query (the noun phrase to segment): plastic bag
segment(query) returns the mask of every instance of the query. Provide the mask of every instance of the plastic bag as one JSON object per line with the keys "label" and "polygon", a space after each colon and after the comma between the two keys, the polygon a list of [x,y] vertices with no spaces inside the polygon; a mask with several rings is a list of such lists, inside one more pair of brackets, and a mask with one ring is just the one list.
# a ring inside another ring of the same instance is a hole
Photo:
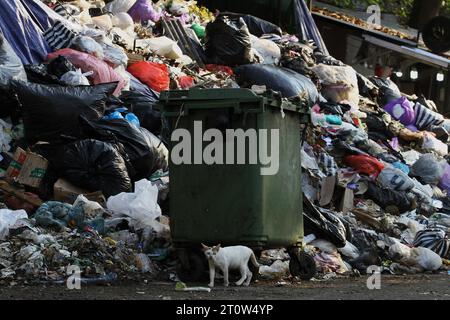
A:
{"label": "plastic bag", "polygon": [[384,168],[385,166],[379,161],[377,159],[367,155],[350,155],[345,157],[345,163],[351,166],[356,172],[365,174],[371,177],[377,177]]}
{"label": "plastic bag", "polygon": [[344,66],[332,66],[323,64],[319,64],[311,68],[311,69],[319,78],[322,84],[322,90],[321,92],[326,99],[336,103],[339,103],[343,101],[348,101],[353,107],[357,108],[359,104],[359,90],[356,72],[352,67],[346,65]]}
{"label": "plastic bag", "polygon": [[103,16],[92,17],[92,23],[100,29],[106,31],[108,31],[112,29],[113,27],[113,23],[111,17],[108,15],[101,15]]}
{"label": "plastic bag", "polygon": [[75,136],[77,137],[81,135],[78,119],[80,115],[84,115],[87,119],[98,119],[104,115],[105,102],[116,86],[115,83],[106,84],[95,86],[82,86],[74,87],[52,86],[14,81],[11,84],[12,89],[16,92],[22,105],[24,118],[25,136],[30,143],[41,141],[54,141],[59,139],[62,134]]}
{"label": "plastic bag", "polygon": [[28,219],[27,211],[23,210],[19,210],[15,211],[7,209],[0,209],[0,240],[2,241],[6,239],[8,237],[9,233],[9,228],[13,226],[18,220],[23,219]]}
{"label": "plastic bag", "polygon": [[136,180],[148,177],[157,170],[161,169],[165,171],[168,166],[168,150],[158,138],[144,128],[138,128],[124,119],[119,119],[90,121],[83,118],[83,126],[87,135],[102,141],[110,141],[119,142],[124,146],[125,152],[129,159],[135,171],[135,175],[131,174],[132,178]]}
{"label": "plastic bag", "polygon": [[9,85],[10,80],[14,79],[18,80],[27,81],[27,76],[24,68],[20,59],[15,53],[10,45],[0,31],[0,85]]}
{"label": "plastic bag", "polygon": [[439,269],[442,265],[442,258],[437,254],[431,250],[423,247],[411,248],[407,246],[400,243],[393,244],[389,248],[389,253],[393,260],[397,261],[407,266],[414,267],[427,271],[434,271]]}
{"label": "plastic bag", "polygon": [[63,82],[67,85],[73,86],[77,86],[81,85],[88,86],[90,85],[90,81],[86,77],[92,75],[92,73],[87,73],[83,74],[79,68],[77,71],[70,71],[63,75],[60,80]]}
{"label": "plastic bag", "polygon": [[447,163],[445,163],[445,169],[443,174],[439,182],[439,187],[442,189],[447,191],[447,195],[450,195],[450,165]]}
{"label": "plastic bag", "polygon": [[145,0],[137,0],[133,6],[128,10],[128,14],[132,17],[135,22],[143,24],[150,20],[151,21],[156,22],[160,19],[162,15],[155,10],[152,5],[151,1]]}
{"label": "plastic bag", "polygon": [[393,101],[389,103],[384,106],[384,110],[390,114],[393,118],[401,122],[404,126],[413,125],[415,122],[415,113],[412,105],[406,97],[401,97],[400,99]]}
{"label": "plastic bag", "polygon": [[263,61],[262,63],[267,64],[276,64],[280,61],[281,55],[281,51],[279,47],[272,41],[264,39],[260,39],[252,35],[251,38],[252,48],[262,57]]}
{"label": "plastic bag", "polygon": [[448,153],[448,145],[439,140],[432,135],[426,132],[423,136],[423,140],[422,149],[435,151],[437,153],[442,156],[446,156]]}
{"label": "plastic bag", "polygon": [[401,191],[407,191],[413,189],[415,185],[411,178],[405,173],[399,169],[392,166],[386,166],[380,173],[377,178],[377,181],[384,187],[392,190]]}
{"label": "plastic bag", "polygon": [[162,123],[161,120],[161,115],[160,111],[153,108],[158,100],[154,96],[134,91],[130,91],[128,92],[123,92],[120,98],[121,100],[128,109],[133,111],[133,112],[139,119],[141,126],[145,128],[155,135],[159,135],[161,132]]}
{"label": "plastic bag", "polygon": [[63,56],[67,58],[75,67],[80,68],[84,72],[94,71],[92,78],[93,84],[100,84],[105,83],[118,82],[116,85],[116,90],[114,91],[114,95],[118,96],[125,85],[125,81],[105,62],[100,60],[93,56],[89,54],[77,51],[72,49],[66,48],[55,52],[48,55],[47,60],[53,59],[59,56]]}
{"label": "plastic bag", "polygon": [[114,27],[117,27],[125,31],[130,32],[134,32],[134,23],[133,19],[128,13],[124,12],[119,12],[121,13],[116,13],[112,18],[112,22]]}
{"label": "plastic bag", "polygon": [[257,37],[260,37],[265,34],[276,34],[281,36],[282,32],[281,28],[276,25],[272,23],[254,16],[250,15],[244,15],[242,18],[246,24],[249,30],[249,32]]}
{"label": "plastic bag", "polygon": [[170,89],[169,88],[170,81],[168,69],[166,65],[150,62],[143,61],[134,64],[128,67],[128,71],[134,76],[152,89],[158,92]]}
{"label": "plastic bag", "polygon": [[147,49],[154,53],[158,55],[163,56],[169,59],[173,59],[175,60],[180,58],[183,56],[183,52],[176,42],[169,38],[164,36],[155,38],[136,40],[136,47],[141,47],[139,48]]}
{"label": "plastic bag", "polygon": [[303,212],[305,228],[305,234],[309,234],[312,233],[318,237],[329,241],[338,248],[343,248],[346,244],[346,229],[341,221],[332,211],[325,209],[316,207],[308,200],[304,198],[304,210]]}
{"label": "plastic bag", "polygon": [[378,88],[379,93],[378,100],[380,105],[383,106],[389,103],[399,99],[403,96],[402,95],[398,87],[392,80],[388,79],[383,79],[375,76],[370,78],[370,82],[371,80]]}
{"label": "plastic bag", "polygon": [[450,241],[447,236],[445,231],[440,229],[434,228],[422,230],[416,234],[413,244],[416,247],[424,247],[429,249],[436,253],[441,257],[446,259],[450,259]]}
{"label": "plastic bag", "polygon": [[419,177],[421,181],[427,184],[431,184],[436,185],[440,180],[444,174],[445,165],[445,161],[439,161],[432,153],[423,154],[412,166],[410,174],[412,176]]}
{"label": "plastic bag", "polygon": [[111,2],[110,2],[105,6],[105,10],[114,14],[125,12],[128,12],[132,6],[136,3],[136,0],[115,0]]}
{"label": "plastic bag", "polygon": [[236,74],[238,83],[242,86],[249,87],[253,85],[263,85],[272,90],[281,92],[283,96],[288,98],[300,96],[305,98],[311,108],[317,101],[319,97],[317,89],[310,79],[296,72],[286,68],[282,68],[272,65],[252,64],[254,65],[246,65],[238,67],[234,70]]}
{"label": "plastic bag", "polygon": [[254,62],[255,58],[252,52],[252,49],[249,31],[243,19],[235,16],[218,16],[215,21],[208,24],[206,28],[206,33],[205,42],[206,50],[205,52],[208,59],[208,63],[231,66],[242,65]]}
{"label": "plastic bag", "polygon": [[58,56],[50,61],[48,64],[48,68],[47,69],[49,74],[56,76],[59,79],[65,74],[71,71],[75,71],[77,70],[75,67],[66,57],[62,56]]}
{"label": "plastic bag", "polygon": [[83,140],[73,144],[69,144],[65,148],[64,156],[62,160],[61,175],[70,182],[79,187],[93,192],[100,191],[107,197],[131,190],[131,181],[124,160],[117,150],[111,144],[95,140]]}
{"label": "plastic bag", "polygon": [[77,36],[73,41],[71,47],[76,50],[83,52],[88,53],[98,58],[98,59],[102,60],[104,59],[104,55],[102,46],[99,44],[93,39],[89,37],[85,36]]}
{"label": "plastic bag", "polygon": [[121,47],[103,42],[101,44],[104,54],[104,60],[109,63],[116,67],[121,66],[126,67],[128,64],[128,57],[125,52]]}
{"label": "plastic bag", "polygon": [[405,192],[401,192],[388,189],[380,187],[372,182],[368,182],[368,188],[364,195],[369,199],[373,200],[379,206],[384,209],[389,206],[396,206],[399,210],[400,214],[406,212],[412,209],[412,205]]}
{"label": "plastic bag", "polygon": [[161,215],[161,210],[157,202],[158,194],[158,188],[149,181],[144,179],[135,183],[135,193],[121,193],[115,196],[108,198],[107,203],[107,208],[112,211],[116,215],[126,215],[136,220],[145,225],[152,225],[152,222]]}

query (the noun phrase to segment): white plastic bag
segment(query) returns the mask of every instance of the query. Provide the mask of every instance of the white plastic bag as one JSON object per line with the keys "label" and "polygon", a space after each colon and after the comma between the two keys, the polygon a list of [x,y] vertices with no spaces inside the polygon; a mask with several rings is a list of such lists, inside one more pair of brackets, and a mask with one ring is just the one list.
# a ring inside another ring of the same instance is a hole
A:
{"label": "white plastic bag", "polygon": [[125,31],[130,32],[134,31],[134,22],[131,16],[125,12],[115,14],[112,18],[112,22],[114,27],[117,27]]}
{"label": "white plastic bag", "polygon": [[400,243],[397,243],[389,247],[389,253],[393,260],[397,261],[406,266],[419,268],[426,271],[434,271],[439,269],[442,265],[442,258],[438,254],[427,248],[421,247],[414,248],[410,248],[407,246]]}
{"label": "white plastic bag", "polygon": [[93,74],[92,72],[86,73],[82,73],[81,69],[77,69],[77,71],[70,71],[66,73],[59,79],[67,85],[72,86],[81,86],[81,85],[85,86],[89,86],[90,84],[89,79],[88,81],[87,76],[89,76]]}
{"label": "white plastic bag", "polygon": [[128,12],[132,6],[136,3],[137,0],[114,0],[106,5],[105,8],[108,12],[115,14],[123,12]]}
{"label": "white plastic bag", "polygon": [[351,243],[347,241],[345,246],[342,248],[338,248],[337,250],[344,256],[349,258],[354,259],[358,258],[360,255],[358,248]]}
{"label": "white plastic bag", "polygon": [[183,53],[181,49],[176,42],[172,40],[167,37],[163,36],[163,37],[154,38],[137,40],[136,43],[136,47],[147,49],[154,53],[158,55],[163,56],[169,59],[178,59],[183,57]]}
{"label": "white plastic bag", "polygon": [[102,30],[107,31],[111,30],[113,27],[113,25],[111,17],[108,15],[101,15],[103,16],[92,17],[92,23],[96,26]]}
{"label": "white plastic bag", "polygon": [[112,211],[116,215],[126,215],[136,220],[143,225],[153,225],[153,221],[161,215],[161,210],[157,202],[158,194],[158,188],[149,181],[144,179],[135,183],[135,193],[121,193],[115,196],[110,197],[107,201],[107,208]]}
{"label": "white plastic bag", "polygon": [[252,47],[263,59],[262,63],[267,64],[277,64],[281,57],[281,51],[279,47],[272,41],[264,39],[261,39],[255,36],[251,35],[251,39]]}
{"label": "white plastic bag", "polygon": [[430,134],[424,134],[423,143],[422,148],[425,150],[432,150],[442,156],[446,156],[448,153],[448,145],[439,140]]}
{"label": "white plastic bag", "polygon": [[264,265],[260,266],[259,271],[260,275],[266,278],[270,279],[274,279],[281,278],[288,275],[289,271],[289,264],[287,261],[275,260],[277,261],[273,262],[271,266],[268,266]]}
{"label": "white plastic bag", "polygon": [[91,54],[101,60],[105,59],[104,58],[104,54],[102,46],[93,39],[91,37],[83,36],[79,36],[74,39],[71,46],[76,50]]}
{"label": "white plastic bag", "polygon": [[13,226],[18,220],[22,219],[26,219],[29,217],[28,216],[25,210],[15,210],[17,211],[6,209],[0,209],[0,240],[5,240],[8,235],[9,235],[9,228]]}
{"label": "white plastic bag", "polygon": [[125,52],[122,48],[115,45],[106,43],[107,42],[102,42],[101,45],[103,49],[104,55],[104,60],[109,63],[113,65],[114,67],[121,66],[127,66],[128,62],[128,57]]}
{"label": "white plastic bag", "polygon": [[323,64],[319,64],[311,68],[317,75],[320,79],[323,85],[322,92],[325,98],[333,102],[338,103],[342,101],[348,101],[354,108],[358,108],[359,102],[359,95],[358,82],[356,72],[351,66],[332,66]]}

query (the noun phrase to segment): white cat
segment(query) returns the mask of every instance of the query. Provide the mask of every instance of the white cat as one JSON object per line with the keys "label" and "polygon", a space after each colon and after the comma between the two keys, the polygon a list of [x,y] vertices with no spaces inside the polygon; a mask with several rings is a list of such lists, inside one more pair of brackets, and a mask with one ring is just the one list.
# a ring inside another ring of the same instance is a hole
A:
{"label": "white cat", "polygon": [[221,248],[220,244],[213,247],[209,247],[203,244],[202,243],[203,250],[208,261],[209,265],[210,279],[209,287],[214,287],[215,271],[216,267],[220,269],[223,273],[224,279],[224,286],[228,286],[229,284],[228,278],[229,270],[239,270],[241,274],[241,278],[236,283],[237,287],[243,284],[248,287],[252,278],[252,273],[248,267],[248,262],[250,259],[255,267],[259,268],[259,265],[253,252],[250,248],[243,246],[233,246]]}

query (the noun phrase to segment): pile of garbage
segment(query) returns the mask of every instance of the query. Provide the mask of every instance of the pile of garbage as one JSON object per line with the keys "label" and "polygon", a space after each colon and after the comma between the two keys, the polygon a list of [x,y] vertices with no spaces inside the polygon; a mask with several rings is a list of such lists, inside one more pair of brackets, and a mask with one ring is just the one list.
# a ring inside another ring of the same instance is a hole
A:
{"label": "pile of garbage", "polygon": [[[167,141],[161,136],[164,122],[156,105],[161,91],[172,89],[249,88],[259,93],[278,91],[283,98],[310,106],[311,124],[305,130],[301,153],[306,243],[322,274],[343,274],[357,270],[364,273],[369,265],[378,265],[394,273],[443,270],[449,258],[450,197],[450,170],[448,148],[450,121],[438,113],[433,103],[423,98],[403,95],[389,78],[365,78],[352,68],[321,52],[310,42],[300,41],[296,36],[284,33],[278,26],[250,15],[211,12],[192,1],[167,1],[129,0],[95,1],[14,0],[0,6],[2,12],[22,8],[21,13],[33,12],[34,18],[27,19],[29,31],[18,37],[10,32],[18,21],[0,22],[0,97],[3,102],[0,116],[1,174],[0,186],[4,208],[0,210],[0,279],[36,279],[58,281],[67,274],[67,267],[76,264],[87,279],[103,279],[138,271],[156,275],[160,269],[173,267],[169,225],[169,177]],[[268,251],[262,275],[285,277],[287,273],[289,256],[279,251]]]}

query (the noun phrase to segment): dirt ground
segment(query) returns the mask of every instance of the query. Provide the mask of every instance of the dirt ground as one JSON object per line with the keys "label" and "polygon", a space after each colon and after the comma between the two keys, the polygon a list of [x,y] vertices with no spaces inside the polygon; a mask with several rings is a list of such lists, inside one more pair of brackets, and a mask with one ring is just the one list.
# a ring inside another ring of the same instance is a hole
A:
{"label": "dirt ground", "polygon": [[230,300],[255,300],[274,299],[289,300],[328,299],[351,300],[368,299],[372,300],[399,299],[405,300],[416,299],[427,299],[450,300],[450,274],[432,274],[409,276],[399,276],[381,275],[381,290],[369,290],[366,285],[367,277],[363,276],[358,278],[337,278],[324,281],[294,282],[279,283],[264,281],[259,281],[248,287],[237,287],[233,286],[226,288],[218,284],[210,293],[204,292],[175,292],[175,282],[133,282],[117,283],[107,286],[94,285],[82,286],[81,290],[69,290],[64,286],[60,285],[44,286],[28,285],[0,286],[0,299],[4,300],[19,299],[42,299],[61,300],[65,299],[90,300],[185,300],[219,299]]}

